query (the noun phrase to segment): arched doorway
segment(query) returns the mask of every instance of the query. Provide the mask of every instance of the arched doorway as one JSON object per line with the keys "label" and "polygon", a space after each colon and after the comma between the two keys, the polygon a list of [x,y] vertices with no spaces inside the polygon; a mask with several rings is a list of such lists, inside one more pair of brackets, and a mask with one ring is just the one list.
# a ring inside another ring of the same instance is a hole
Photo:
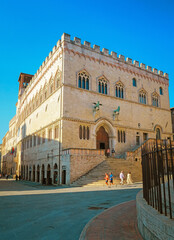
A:
{"label": "arched doorway", "polygon": [[43,163],[42,167],[42,171],[41,180],[42,184],[45,184],[45,179],[44,177],[45,173],[44,175],[45,171],[45,168]]}
{"label": "arched doorway", "polygon": [[27,164],[26,171],[26,180],[28,180],[28,166]]}
{"label": "arched doorway", "polygon": [[62,184],[66,184],[66,170],[64,170],[66,169],[62,170]]}
{"label": "arched doorway", "polygon": [[23,171],[23,178],[21,179],[25,180],[25,174],[26,176],[25,171],[25,166],[24,164]]}
{"label": "arched doorway", "polygon": [[54,184],[57,184],[58,182],[58,168],[56,163],[55,162],[54,169]]}
{"label": "arched doorway", "polygon": [[41,181],[40,180],[40,168],[38,164],[37,166],[37,182]]}
{"label": "arched doorway", "polygon": [[47,169],[47,185],[51,185],[52,183],[51,175],[51,171],[50,164],[48,164]]}
{"label": "arched doorway", "polygon": [[96,145],[97,149],[105,149],[105,150],[109,148],[109,136],[104,127],[102,125],[97,132],[96,135]]}
{"label": "arched doorway", "polygon": [[31,170],[32,172],[31,166],[29,166],[29,181],[31,181]]}
{"label": "arched doorway", "polygon": [[35,182],[35,165],[33,165],[33,182]]}

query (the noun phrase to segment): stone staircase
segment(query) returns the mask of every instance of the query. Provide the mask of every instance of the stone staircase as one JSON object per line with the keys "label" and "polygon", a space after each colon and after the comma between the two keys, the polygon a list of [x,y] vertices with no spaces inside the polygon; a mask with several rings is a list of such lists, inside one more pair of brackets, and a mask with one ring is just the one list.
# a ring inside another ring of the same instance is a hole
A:
{"label": "stone staircase", "polygon": [[123,170],[125,177],[125,181],[126,179],[127,174],[130,170],[132,177],[133,182],[141,182],[142,180],[142,174],[141,163],[139,162],[134,161],[130,161],[123,159],[113,158],[109,157],[111,158],[106,158],[106,160],[87,173],[71,184],[71,186],[104,186],[105,182],[104,178],[106,173],[110,174],[108,173],[112,172],[114,177],[114,186],[116,183],[116,185],[120,184],[119,173]]}

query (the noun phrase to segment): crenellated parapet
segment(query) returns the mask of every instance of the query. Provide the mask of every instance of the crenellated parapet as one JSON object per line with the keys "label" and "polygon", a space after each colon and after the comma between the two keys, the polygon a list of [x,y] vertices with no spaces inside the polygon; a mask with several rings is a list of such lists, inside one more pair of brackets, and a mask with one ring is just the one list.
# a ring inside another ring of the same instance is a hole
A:
{"label": "crenellated parapet", "polygon": [[166,78],[168,81],[169,77],[167,73],[163,73],[163,71],[159,70],[155,69],[157,68],[152,68],[151,66],[147,66],[143,63],[139,63],[139,61],[134,60],[133,62],[131,58],[124,58],[126,57],[120,54],[117,57],[117,53],[112,51],[109,54],[109,50],[104,48],[103,48],[101,52],[100,47],[100,46],[94,44],[92,48],[91,45],[91,43],[86,41],[85,40],[83,45],[81,42],[81,39],[76,37],[75,36],[73,41],[69,38],[72,37],[68,34],[64,33],[61,38],[61,42],[63,43],[64,41],[67,42],[77,45],[83,48],[85,48],[100,54],[103,55],[110,57],[119,61],[120,62],[125,63],[127,64],[148,72],[165,78]]}
{"label": "crenellated parapet", "polygon": [[[44,76],[48,69],[58,57],[62,54],[63,50],[63,45],[66,49],[66,43],[70,43],[79,47],[80,48],[83,48],[90,51],[95,52],[103,56],[107,56],[109,60],[113,59],[116,64],[125,64],[125,66],[129,66],[134,67],[137,69],[145,71],[145,73],[150,73],[155,75],[153,76],[159,77],[164,79],[166,84],[168,84],[168,81],[169,77],[167,73],[163,73],[163,71],[155,69],[150,66],[147,66],[143,63],[139,63],[139,61],[134,60],[134,61],[130,58],[125,58],[125,56],[120,54],[119,55],[115,52],[113,51],[109,52],[109,50],[105,48],[103,48],[101,52],[100,48],[101,47],[95,44],[92,47],[90,42],[84,40],[84,44],[81,43],[81,39],[77,37],[74,37],[74,40],[71,40],[71,36],[69,34],[63,33],[62,37],[61,35],[61,40],[58,40],[57,44],[53,47],[52,51],[49,54],[45,59],[41,65],[28,84],[26,88],[22,97],[22,102],[24,102],[26,98],[26,96],[30,90],[30,89],[34,87],[36,82]],[[93,60],[97,60],[93,57],[92,58]],[[112,63],[109,65],[114,66]],[[79,50],[80,53],[80,49]]]}

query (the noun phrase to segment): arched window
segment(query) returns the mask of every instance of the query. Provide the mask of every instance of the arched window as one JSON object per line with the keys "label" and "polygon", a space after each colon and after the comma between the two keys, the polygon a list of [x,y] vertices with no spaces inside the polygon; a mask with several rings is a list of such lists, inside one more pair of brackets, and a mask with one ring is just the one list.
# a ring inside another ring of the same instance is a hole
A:
{"label": "arched window", "polygon": [[85,70],[84,70],[78,73],[78,87],[81,88],[89,90],[89,76]]}
{"label": "arched window", "polygon": [[135,78],[133,78],[132,81],[133,86],[136,87],[137,87],[137,82]]}
{"label": "arched window", "polygon": [[108,90],[107,81],[105,77],[103,76],[99,78],[98,81],[98,92],[104,94],[106,94],[107,96]]}
{"label": "arched window", "polygon": [[159,89],[160,95],[163,95],[163,90],[161,86]]}
{"label": "arched window", "polygon": [[146,104],[147,100],[146,99],[146,92],[143,90],[142,89],[139,93],[139,102],[143,104]]}
{"label": "arched window", "polygon": [[86,137],[86,130],[84,125],[83,127],[83,139],[87,138]]}
{"label": "arched window", "polygon": [[119,130],[118,131],[118,142],[125,143],[126,142],[126,138],[125,131]]}
{"label": "arched window", "polygon": [[156,131],[156,139],[161,139],[161,133],[159,128],[157,128]]}
{"label": "arched window", "polygon": [[157,93],[155,91],[152,95],[152,105],[156,107],[159,107],[159,97]]}
{"label": "arched window", "polygon": [[124,130],[123,132],[123,141],[125,144],[126,140],[126,135]]}
{"label": "arched window", "polygon": [[121,82],[117,82],[119,83],[116,83],[115,88],[115,96],[119,98],[122,98],[123,100],[124,96],[124,87],[122,83]]}
{"label": "arched window", "polygon": [[80,124],[79,131],[79,138],[82,139],[82,126]]}
{"label": "arched window", "polygon": [[87,127],[87,140],[89,140],[89,127]]}

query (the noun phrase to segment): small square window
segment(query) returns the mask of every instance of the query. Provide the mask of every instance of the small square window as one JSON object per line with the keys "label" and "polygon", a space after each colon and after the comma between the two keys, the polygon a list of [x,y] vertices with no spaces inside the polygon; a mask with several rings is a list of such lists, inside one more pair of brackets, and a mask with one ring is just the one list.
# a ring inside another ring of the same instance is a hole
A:
{"label": "small square window", "polygon": [[137,87],[137,84],[136,79],[132,79],[133,86],[136,87]]}

